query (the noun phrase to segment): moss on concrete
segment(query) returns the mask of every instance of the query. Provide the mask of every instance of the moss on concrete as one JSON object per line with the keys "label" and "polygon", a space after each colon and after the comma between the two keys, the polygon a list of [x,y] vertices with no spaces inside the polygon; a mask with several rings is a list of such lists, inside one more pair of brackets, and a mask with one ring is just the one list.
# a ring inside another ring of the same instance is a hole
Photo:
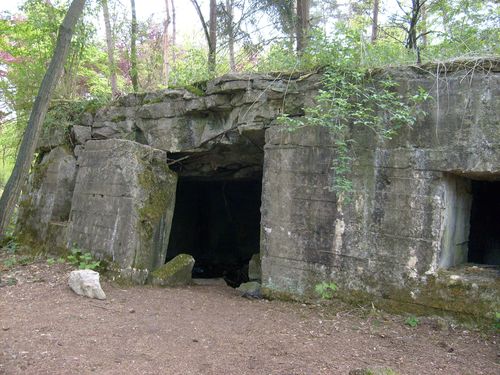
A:
{"label": "moss on concrete", "polygon": [[124,115],[118,115],[114,117],[110,121],[115,123],[124,121],[128,118]]}
{"label": "moss on concrete", "polygon": [[[495,321],[497,311],[500,311],[500,279],[496,275],[496,270],[478,267],[465,267],[457,270],[441,270],[435,275],[429,275],[425,280],[409,279],[400,285],[382,284],[380,280],[375,277],[364,278],[363,289],[350,289],[346,287],[347,283],[339,282],[339,288],[335,293],[334,298],[356,306],[372,306],[396,314],[405,314],[409,313],[421,316],[440,316],[452,319],[461,323],[487,329],[492,327]],[[289,291],[276,290],[265,285],[262,289],[263,295],[268,298],[289,301],[310,301],[312,297],[310,293],[295,294]],[[308,292],[314,285],[314,281],[303,289]]]}
{"label": "moss on concrete", "polygon": [[191,284],[192,280],[192,271],[195,261],[191,255],[185,254],[180,254],[164,265],[160,267],[151,273],[152,284],[162,286],[170,286]]}
{"label": "moss on concrete", "polygon": [[142,249],[150,249],[149,253],[144,251],[140,254],[137,254],[134,263],[134,268],[143,269],[152,269],[155,265],[155,257],[156,259],[154,239],[157,230],[159,230],[161,222],[171,204],[172,200],[175,199],[175,193],[176,183],[171,179],[175,176],[169,169],[166,163],[156,160],[147,161],[149,162],[144,161],[143,172],[138,175],[138,182],[140,187],[144,192],[146,196],[146,200],[138,210],[139,217],[138,224],[139,226],[138,231],[140,238]]}

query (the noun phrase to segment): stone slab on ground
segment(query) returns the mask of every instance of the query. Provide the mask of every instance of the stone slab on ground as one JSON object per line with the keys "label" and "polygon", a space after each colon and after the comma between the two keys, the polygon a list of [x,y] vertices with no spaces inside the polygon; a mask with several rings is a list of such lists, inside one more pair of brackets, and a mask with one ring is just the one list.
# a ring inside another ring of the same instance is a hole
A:
{"label": "stone slab on ground", "polygon": [[180,254],[151,273],[151,278],[152,284],[158,286],[174,286],[192,284],[192,271],[195,261],[191,255],[185,254]]}

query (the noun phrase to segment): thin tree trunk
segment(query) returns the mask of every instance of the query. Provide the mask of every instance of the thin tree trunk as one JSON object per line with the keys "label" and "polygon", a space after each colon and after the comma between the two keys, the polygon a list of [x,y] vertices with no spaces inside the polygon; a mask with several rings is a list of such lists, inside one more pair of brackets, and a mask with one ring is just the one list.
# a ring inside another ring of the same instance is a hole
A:
{"label": "thin tree trunk", "polygon": [[174,65],[176,61],[176,50],[175,52],[176,44],[176,11],[174,3],[174,0],[171,0],[172,18],[172,61]]}
{"label": "thin tree trunk", "polygon": [[424,4],[422,4],[421,8],[421,12],[422,26],[423,24],[422,31],[422,46],[425,47],[426,47],[428,43],[427,36],[427,16],[426,5]]}
{"label": "thin tree trunk", "polygon": [[170,45],[169,36],[169,26],[171,22],[169,4],[169,0],[165,0],[166,14],[166,18],[164,23],[163,46],[163,69],[164,83],[167,88],[169,84],[170,62],[169,49]]}
{"label": "thin tree trunk", "polygon": [[372,24],[371,43],[373,44],[375,43],[378,37],[378,25],[379,5],[379,0],[374,0],[373,7],[372,20]]}
{"label": "thin tree trunk", "polygon": [[130,54],[131,54],[130,58],[131,66],[130,75],[134,92],[138,92],[138,79],[137,56],[136,42],[137,38],[137,22],[136,15],[135,0],[131,0],[132,19],[131,26],[131,45]]}
{"label": "thin tree trunk", "polygon": [[228,37],[229,57],[230,71],[232,72],[236,71],[235,57],[234,50],[234,39],[235,41],[233,22],[233,0],[226,0],[226,9],[228,16]]}
{"label": "thin tree trunk", "polygon": [[[202,25],[203,29],[205,35],[209,50],[209,59],[208,57],[209,73],[210,71],[210,64],[211,60],[210,60],[212,48],[211,43],[211,35],[206,22],[201,11],[201,9],[197,1],[198,0],[191,0],[191,2],[195,8],[199,17],[200,21]],[[212,3],[213,0],[211,0]]]}
{"label": "thin tree trunk", "polygon": [[296,12],[297,16],[296,25],[297,53],[302,54],[305,49],[307,45],[307,39],[309,31],[310,5],[310,0],[297,0]]}
{"label": "thin tree trunk", "polygon": [[110,81],[112,93],[113,98],[117,97],[118,93],[117,85],[116,72],[114,57],[114,43],[112,33],[108,4],[108,0],[102,0],[102,5],[104,18],[107,49],[108,61],[110,73]]}
{"label": "thin tree trunk", "polygon": [[417,48],[417,24],[419,16],[419,12],[420,8],[419,0],[412,0],[412,6],[410,12],[408,23],[409,23],[408,28],[405,46],[407,49],[416,50]]}
{"label": "thin tree trunk", "polygon": [[211,75],[215,75],[216,65],[216,36],[217,38],[216,32],[217,22],[216,18],[217,14],[216,9],[216,0],[210,0],[210,7],[209,30],[209,36],[210,40],[209,47],[209,59],[208,57],[209,72]]}
{"label": "thin tree trunk", "polygon": [[59,79],[63,71],[64,65],[70,46],[71,40],[75,26],[83,11],[85,0],[73,0],[60,27],[55,51],[40,87],[31,112],[27,127],[24,134],[14,168],[0,200],[0,238],[4,237],[20,193],[29,171],[40,135],[51,97]]}

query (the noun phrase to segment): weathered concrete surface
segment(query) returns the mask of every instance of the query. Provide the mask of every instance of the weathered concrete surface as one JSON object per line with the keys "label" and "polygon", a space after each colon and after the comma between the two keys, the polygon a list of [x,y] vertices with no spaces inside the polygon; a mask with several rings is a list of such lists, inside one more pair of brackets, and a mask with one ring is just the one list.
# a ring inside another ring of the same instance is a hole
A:
{"label": "weathered concrete surface", "polygon": [[[168,168],[166,161],[166,154],[162,151],[126,140],[88,141],[78,161],[79,167],[71,210],[71,220],[70,243],[74,243],[79,247],[92,252],[96,257],[116,263],[122,269],[128,269],[127,275],[134,277],[134,270],[151,270],[164,263],[166,252],[166,248],[175,199],[176,177]],[[138,271],[139,279],[148,275]]]}
{"label": "weathered concrete surface", "polygon": [[473,70],[442,71],[437,79],[435,72],[400,70],[389,73],[401,84],[401,90],[410,93],[420,86],[428,90],[433,97],[426,105],[427,116],[411,129],[406,129],[390,141],[378,142],[368,133],[353,128],[356,158],[351,176],[355,190],[349,202],[326,189],[331,178],[330,161],[335,152],[323,129],[306,128],[291,134],[274,129],[268,129],[264,169],[261,248],[264,286],[270,294],[309,294],[318,280],[334,280],[348,298],[368,299],[373,296],[400,306],[421,306],[476,316],[489,316],[500,308],[500,287],[496,273],[485,274],[482,282],[467,282],[451,287],[446,280],[453,277],[454,271],[439,270],[464,263],[466,259],[471,199],[469,185],[473,179],[500,180],[500,75],[487,66]]}
{"label": "weathered concrete surface", "polygon": [[76,159],[68,148],[63,145],[55,148],[43,157],[41,161],[33,170],[30,178],[28,191],[21,197],[18,224],[18,235],[24,242],[29,243],[38,250],[60,250],[66,247],[67,222],[71,208],[71,201],[75,184],[76,170]]}
{"label": "weathered concrete surface", "polygon": [[[262,199],[261,238],[262,284],[265,293],[280,295],[308,296],[319,281],[334,281],[339,287],[338,295],[357,300],[373,299],[412,310],[423,306],[473,316],[484,316],[500,310],[498,281],[494,270],[472,269],[462,266],[468,260],[470,225],[475,180],[500,181],[500,62],[496,60],[475,61],[393,69],[377,73],[390,75],[398,81],[401,93],[414,94],[420,86],[433,96],[423,107],[427,114],[412,129],[403,129],[391,141],[376,140],[369,131],[352,127],[355,158],[351,177],[355,191],[349,200],[329,190],[333,177],[331,167],[335,155],[334,138],[323,128],[303,128],[292,133],[275,126],[278,114],[303,116],[303,108],[311,104],[320,85],[321,74],[283,75],[230,74],[209,82],[196,93],[185,90],[164,90],[153,93],[128,95],[93,115],[87,114],[77,121],[71,133],[79,166],[75,192],[72,199],[69,234],[67,221],[54,226],[43,206],[54,189],[49,185],[32,189],[29,196],[41,191],[51,192],[26,205],[43,227],[68,235],[68,243],[74,242],[98,256],[116,261],[123,274],[144,282],[150,270],[163,265],[175,196],[175,177],[168,167],[183,178],[214,180],[256,179],[264,172]],[[35,232],[35,237],[44,243],[50,230]],[[57,145],[39,146],[42,154]],[[72,195],[69,186],[65,195]]]}
{"label": "weathered concrete surface", "polygon": [[260,282],[261,280],[261,264],[260,253],[256,254],[254,254],[251,258],[249,262],[248,269],[248,279],[251,281],[256,281]]}

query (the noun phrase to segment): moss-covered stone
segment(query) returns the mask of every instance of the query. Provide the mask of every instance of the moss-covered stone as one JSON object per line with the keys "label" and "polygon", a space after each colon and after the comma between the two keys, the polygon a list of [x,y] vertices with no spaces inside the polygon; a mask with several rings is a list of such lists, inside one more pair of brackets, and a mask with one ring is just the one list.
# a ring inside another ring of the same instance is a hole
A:
{"label": "moss-covered stone", "polygon": [[189,92],[197,96],[203,96],[205,93],[203,89],[199,87],[197,87],[193,85],[187,85],[183,87],[185,89]]}
{"label": "moss-covered stone", "polygon": [[170,261],[157,269],[151,273],[151,281],[153,285],[162,286],[173,286],[190,284],[192,281],[192,271],[195,261],[193,257],[187,254],[180,254]]}
{"label": "moss-covered stone", "polygon": [[116,115],[118,116],[114,116],[110,121],[115,123],[124,121],[128,118],[124,115]]}

